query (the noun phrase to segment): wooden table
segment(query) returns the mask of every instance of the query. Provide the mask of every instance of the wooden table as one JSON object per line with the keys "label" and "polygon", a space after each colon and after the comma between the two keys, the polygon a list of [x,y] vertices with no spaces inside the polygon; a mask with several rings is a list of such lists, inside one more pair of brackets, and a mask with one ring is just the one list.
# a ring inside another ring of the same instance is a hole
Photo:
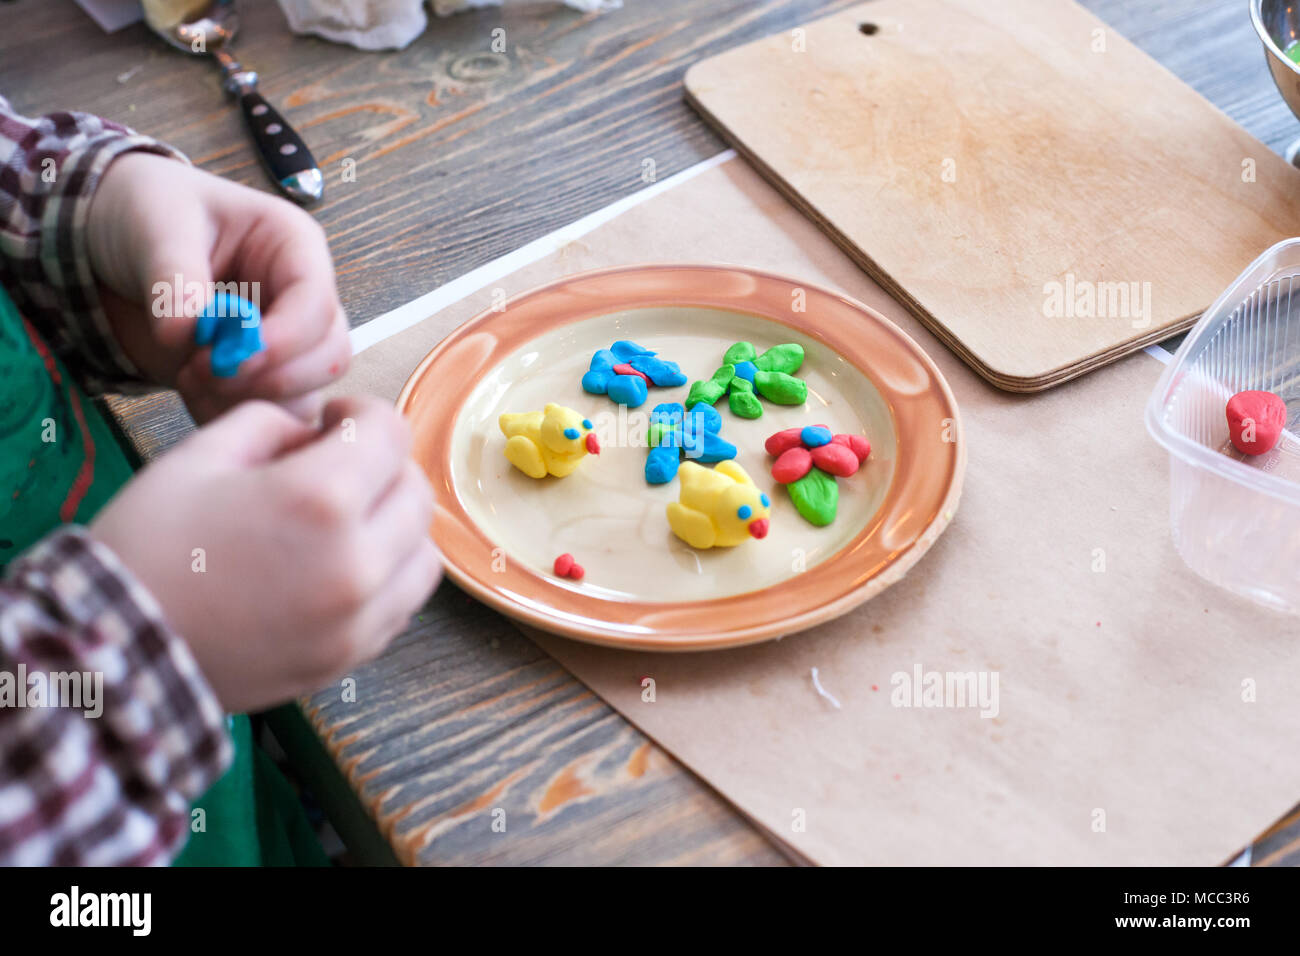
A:
{"label": "wooden table", "polygon": [[[273,2],[244,2],[240,57],[261,72],[264,90],[306,137],[327,175],[327,199],[314,210],[330,236],[344,303],[356,325],[640,188],[647,157],[661,179],[721,151],[723,144],[682,102],[680,76],[698,58],[853,4],[856,0],[629,0],[622,11],[594,17],[551,6],[527,6],[522,14],[487,10],[434,22],[424,36],[400,53],[366,54],[311,38],[291,38]],[[355,704],[330,687],[302,703],[314,732],[282,708],[272,725],[361,861],[425,863],[781,863],[781,852],[722,798],[660,750],[501,617],[444,583],[415,623],[381,658],[358,671]],[[106,37],[67,0],[0,1],[0,92],[26,113],[71,107],[96,112],[172,142],[206,170],[261,188],[267,187],[236,114],[219,90],[215,66],[171,51],[139,25]],[[1282,152],[1300,129],[1271,84],[1242,0],[1086,0],[1085,5],[1158,59],[1273,149]],[[145,458],[158,454],[193,427],[172,395],[109,402],[132,443]],[[1300,864],[1299,806],[1254,843],[1254,864]],[[504,27],[508,53],[490,49],[496,27]]]}

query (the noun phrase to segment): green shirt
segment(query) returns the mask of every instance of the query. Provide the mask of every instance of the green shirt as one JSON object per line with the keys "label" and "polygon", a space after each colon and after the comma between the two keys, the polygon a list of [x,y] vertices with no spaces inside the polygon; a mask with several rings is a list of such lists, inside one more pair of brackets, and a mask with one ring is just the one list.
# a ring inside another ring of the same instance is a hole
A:
{"label": "green shirt", "polygon": [[[83,394],[31,325],[20,314],[4,290],[0,288],[0,569],[21,551],[63,523],[86,524],[133,474],[132,463],[96,404]],[[175,864],[207,866],[325,865],[329,863],[305,818],[295,793],[262,750],[254,745],[249,717],[239,715],[229,718],[235,757],[229,770],[193,805],[190,836]]]}

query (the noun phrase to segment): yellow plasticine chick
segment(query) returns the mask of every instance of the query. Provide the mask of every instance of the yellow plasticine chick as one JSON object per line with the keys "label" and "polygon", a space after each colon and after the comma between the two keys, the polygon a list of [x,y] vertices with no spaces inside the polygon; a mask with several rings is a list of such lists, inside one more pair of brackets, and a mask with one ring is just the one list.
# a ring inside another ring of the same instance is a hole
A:
{"label": "yellow plasticine chick", "polygon": [[599,454],[600,448],[596,435],[591,431],[592,423],[577,412],[555,403],[548,403],[542,411],[522,413],[504,413],[499,418],[499,427],[506,438],[505,455],[511,464],[530,477],[540,479],[548,474],[562,478],[572,473],[587,454]]}
{"label": "yellow plasticine chick", "polygon": [[667,517],[673,532],[685,542],[698,549],[735,546],[752,537],[759,539],[765,537],[769,529],[770,503],[766,494],[761,493],[744,470],[732,460],[723,460],[711,470],[693,462],[683,462],[678,471],[681,487],[678,501],[667,505]]}

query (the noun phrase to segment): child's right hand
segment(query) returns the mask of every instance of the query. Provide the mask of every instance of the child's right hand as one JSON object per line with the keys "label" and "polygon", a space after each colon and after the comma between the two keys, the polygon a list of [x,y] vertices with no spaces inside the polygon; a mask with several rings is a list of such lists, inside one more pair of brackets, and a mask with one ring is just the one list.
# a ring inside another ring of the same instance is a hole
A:
{"label": "child's right hand", "polygon": [[157,598],[173,628],[186,640],[223,706],[232,712],[260,709],[314,689],[378,653],[422,604],[441,577],[439,555],[428,534],[434,499],[423,472],[408,458],[409,432],[392,407],[371,399],[339,399],[326,406],[322,429],[310,428],[278,406],[263,402],[246,402],[200,430],[134,478],[97,517],[90,528]]}

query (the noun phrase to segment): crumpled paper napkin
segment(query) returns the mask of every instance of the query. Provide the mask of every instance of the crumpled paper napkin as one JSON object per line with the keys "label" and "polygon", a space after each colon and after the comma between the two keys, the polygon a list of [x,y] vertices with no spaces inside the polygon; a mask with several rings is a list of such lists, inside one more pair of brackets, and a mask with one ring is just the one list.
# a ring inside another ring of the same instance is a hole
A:
{"label": "crumpled paper napkin", "polygon": [[[443,17],[467,10],[495,6],[519,5],[521,3],[535,2],[535,0],[429,0],[434,12],[438,17]],[[561,0],[565,5],[581,12],[602,12],[620,8],[623,0]]]}
{"label": "crumpled paper napkin", "polygon": [[427,23],[423,0],[278,0],[292,32],[314,34],[336,42],[349,44],[363,50],[402,49],[425,30]]}
{"label": "crumpled paper napkin", "polygon": [[[318,35],[335,42],[348,44],[364,50],[403,49],[428,26],[423,0],[278,0],[292,32]],[[513,5],[534,0],[431,0],[432,10],[440,17],[480,7]],[[597,12],[621,7],[622,0],[562,0],[566,5],[583,12]]]}

